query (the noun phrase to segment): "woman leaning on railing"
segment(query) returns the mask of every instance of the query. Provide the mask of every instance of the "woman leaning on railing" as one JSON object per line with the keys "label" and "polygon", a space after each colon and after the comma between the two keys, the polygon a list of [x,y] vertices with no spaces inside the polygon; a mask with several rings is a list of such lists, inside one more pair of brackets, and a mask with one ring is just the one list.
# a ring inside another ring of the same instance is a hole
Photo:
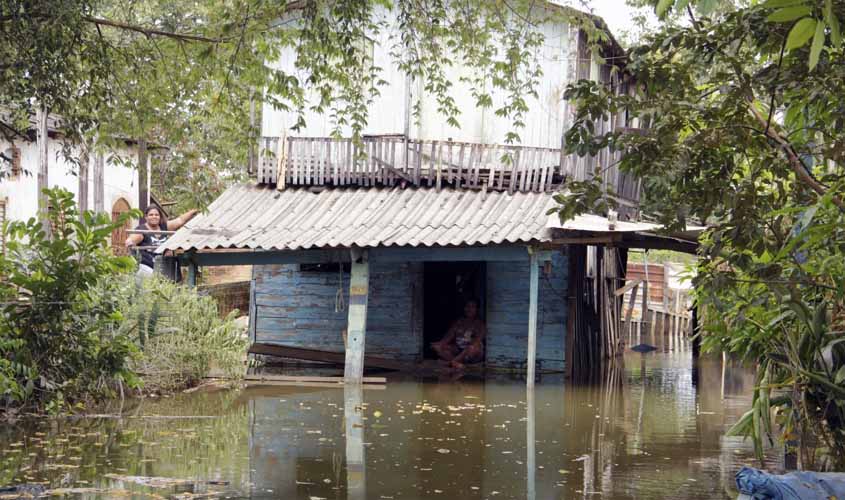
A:
{"label": "woman leaning on railing", "polygon": [[137,247],[141,257],[138,273],[143,276],[152,275],[154,267],[154,253],[156,248],[165,242],[172,233],[180,228],[197,214],[199,210],[193,209],[172,220],[167,220],[162,211],[157,205],[152,204],[145,209],[144,217],[136,228],[135,233],[130,235],[126,241],[127,248],[131,251],[133,247]]}

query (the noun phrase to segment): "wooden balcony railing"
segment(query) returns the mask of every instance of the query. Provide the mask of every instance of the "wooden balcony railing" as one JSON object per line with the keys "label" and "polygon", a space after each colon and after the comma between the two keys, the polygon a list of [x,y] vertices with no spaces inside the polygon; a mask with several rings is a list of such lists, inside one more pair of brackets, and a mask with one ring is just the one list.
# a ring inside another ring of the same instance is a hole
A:
{"label": "wooden balcony railing", "polygon": [[[282,188],[286,186],[383,186],[404,185],[494,190],[512,192],[545,192],[557,190],[566,179],[585,180],[597,171],[596,166],[603,158],[581,158],[574,156],[562,156],[560,149],[444,141],[406,140],[402,137],[366,137],[357,145],[350,139],[290,137],[262,137],[257,176],[259,183],[275,184]],[[634,179],[620,173],[614,165],[606,164],[598,172],[605,186],[619,197],[634,203],[638,200],[639,185]],[[605,160],[612,161],[609,154]]]}

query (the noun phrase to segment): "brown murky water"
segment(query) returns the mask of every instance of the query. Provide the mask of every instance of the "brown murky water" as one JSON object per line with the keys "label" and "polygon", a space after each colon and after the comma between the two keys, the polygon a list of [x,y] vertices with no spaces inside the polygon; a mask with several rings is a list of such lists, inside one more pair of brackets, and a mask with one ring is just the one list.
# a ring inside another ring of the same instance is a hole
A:
{"label": "brown murky water", "polygon": [[[524,380],[504,377],[481,380],[390,380],[385,390],[355,390],[290,387],[264,387],[175,397],[127,404],[118,417],[34,420],[14,426],[5,425],[0,432],[0,486],[29,483],[36,494],[42,488],[64,488],[76,498],[191,498],[209,495],[233,498],[370,499],[456,498],[522,499],[581,498],[734,498],[733,475],[742,464],[754,464],[750,443],[722,435],[748,405],[754,375],[744,368],[728,365],[723,382],[720,359],[701,359],[695,379],[689,351],[646,354],[644,372],[640,354],[627,355],[621,368],[607,373],[603,382],[579,387],[554,376],[544,376],[532,394],[525,391]],[[171,483],[149,477],[185,480]]]}

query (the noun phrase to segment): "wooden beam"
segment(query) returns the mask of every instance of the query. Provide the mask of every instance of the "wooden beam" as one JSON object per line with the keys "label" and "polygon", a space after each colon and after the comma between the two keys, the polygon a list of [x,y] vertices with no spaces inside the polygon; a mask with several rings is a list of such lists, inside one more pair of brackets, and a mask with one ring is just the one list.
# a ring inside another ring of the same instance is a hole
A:
{"label": "wooden beam", "polygon": [[538,259],[537,252],[533,249],[529,250],[530,255],[529,264],[530,268],[529,279],[529,314],[528,335],[527,358],[527,386],[530,391],[534,386],[536,363],[537,320],[538,314],[538,288],[539,274]]}
{"label": "wooden beam", "polygon": [[51,233],[51,227],[47,217],[48,211],[48,200],[43,191],[49,186],[48,173],[48,149],[49,145],[48,126],[48,111],[45,105],[41,105],[36,112],[37,129],[36,132],[36,139],[38,154],[37,194],[38,198],[38,210],[44,231],[49,236]]}
{"label": "wooden beam", "polygon": [[[345,385],[334,382],[296,381],[257,380],[251,379],[245,379],[245,384],[250,387],[259,386],[277,386],[298,387],[327,389],[342,389]],[[365,390],[385,390],[387,385],[381,384],[362,384],[361,388]]]}
{"label": "wooden beam", "polygon": [[[632,290],[627,311],[625,317],[625,324],[624,326],[626,335],[630,335],[632,332],[632,315],[636,302],[637,295],[639,290],[639,285],[643,280],[639,280],[634,286]],[[623,298],[623,305],[624,303],[624,296]],[[619,295],[617,290],[617,296]]]}
{"label": "wooden beam", "polygon": [[350,261],[348,250],[313,250],[291,251],[242,251],[233,249],[226,251],[204,251],[182,254],[184,260],[189,256],[199,265],[205,267],[241,265],[260,265],[306,263],[333,263]]}
{"label": "wooden beam", "polygon": [[94,212],[101,213],[105,212],[104,203],[104,157],[102,153],[97,152],[95,157],[93,175],[93,188],[94,192],[93,194]]}
{"label": "wooden beam", "polygon": [[138,139],[138,206],[142,211],[146,210],[149,203],[148,180],[149,175],[147,143],[146,139]]}
{"label": "wooden beam", "polygon": [[346,499],[351,500],[363,500],[367,499],[366,488],[365,432],[364,418],[363,391],[368,385],[356,384],[352,385],[347,384],[344,389],[344,415],[346,444],[345,453],[346,485]]}
{"label": "wooden beam", "polygon": [[544,248],[549,247],[553,247],[557,245],[568,245],[572,244],[589,245],[613,245],[622,240],[622,233],[608,233],[606,234],[591,236],[578,236],[554,238],[551,242],[543,245]]}
{"label": "wooden beam", "polygon": [[614,244],[614,246],[621,248],[648,249],[654,249],[671,250],[691,254],[697,254],[698,243],[696,242],[653,236],[634,239],[624,239]]}
{"label": "wooden beam", "polygon": [[[529,259],[524,246],[516,245],[507,246],[463,247],[448,248],[434,247],[369,248],[369,261],[383,263],[461,261],[493,261],[524,262]],[[190,252],[194,261],[201,266],[257,265],[272,264],[350,262],[349,250],[254,251],[250,250],[229,249],[223,250]],[[553,250],[536,252],[539,261],[552,260]]]}
{"label": "wooden beam", "polygon": [[623,295],[636,286],[637,286],[644,281],[641,279],[632,280],[627,282],[624,286],[618,289],[614,292],[617,297]]}
{"label": "wooden beam", "polygon": [[348,314],[347,336],[348,342],[345,354],[344,376],[348,384],[361,384],[363,375],[367,312],[369,292],[369,264],[367,250],[351,250],[352,257]]}
{"label": "wooden beam", "polygon": [[188,270],[187,285],[192,288],[195,288],[197,284],[197,275],[198,267],[196,263],[192,261],[188,261]]}
{"label": "wooden beam", "polygon": [[535,392],[534,387],[529,387],[526,392],[527,413],[526,418],[526,464],[527,494],[526,498],[532,500],[536,499],[536,415]]}
{"label": "wooden beam", "polygon": [[80,221],[84,218],[84,212],[89,209],[89,177],[90,151],[87,142],[83,141],[78,174],[78,190],[77,194],[78,202],[78,206]]}
{"label": "wooden beam", "polygon": [[[287,358],[343,365],[345,362],[345,353],[302,348],[259,342],[251,344],[248,352],[252,354],[257,354],[274,356],[283,358]],[[392,370],[406,370],[413,367],[412,363],[402,362],[396,360],[364,355],[364,367],[380,368]]]}
{"label": "wooden beam", "polygon": [[[374,248],[369,250],[371,262],[387,263],[425,261],[500,261],[525,262],[528,258],[525,246],[518,245],[502,246],[459,247],[455,248],[431,247]],[[537,254],[544,260],[551,260],[552,251]]]}
{"label": "wooden beam", "polygon": [[[312,382],[335,383],[344,383],[345,377],[329,376],[293,376],[269,374],[252,374],[244,377],[245,380],[287,381],[294,382]],[[362,383],[386,383],[386,377],[362,377]]]}

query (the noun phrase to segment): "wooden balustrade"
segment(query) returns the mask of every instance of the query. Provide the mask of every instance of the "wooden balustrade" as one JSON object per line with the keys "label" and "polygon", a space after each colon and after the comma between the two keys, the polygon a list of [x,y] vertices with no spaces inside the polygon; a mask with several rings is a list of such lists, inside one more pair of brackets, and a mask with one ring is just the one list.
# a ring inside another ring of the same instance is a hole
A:
{"label": "wooden balustrade", "polygon": [[345,186],[389,186],[402,184],[440,188],[448,187],[516,192],[540,192],[556,190],[565,179],[584,180],[595,173],[601,176],[604,185],[623,199],[637,202],[639,186],[635,180],[619,172],[615,165],[613,155],[606,154],[607,167],[596,169],[604,158],[579,158],[575,156],[562,156],[560,149],[447,141],[406,140],[402,137],[366,137],[357,144],[351,139],[290,137],[262,137],[257,182],[278,185],[280,189],[289,186],[318,186],[322,185]]}

